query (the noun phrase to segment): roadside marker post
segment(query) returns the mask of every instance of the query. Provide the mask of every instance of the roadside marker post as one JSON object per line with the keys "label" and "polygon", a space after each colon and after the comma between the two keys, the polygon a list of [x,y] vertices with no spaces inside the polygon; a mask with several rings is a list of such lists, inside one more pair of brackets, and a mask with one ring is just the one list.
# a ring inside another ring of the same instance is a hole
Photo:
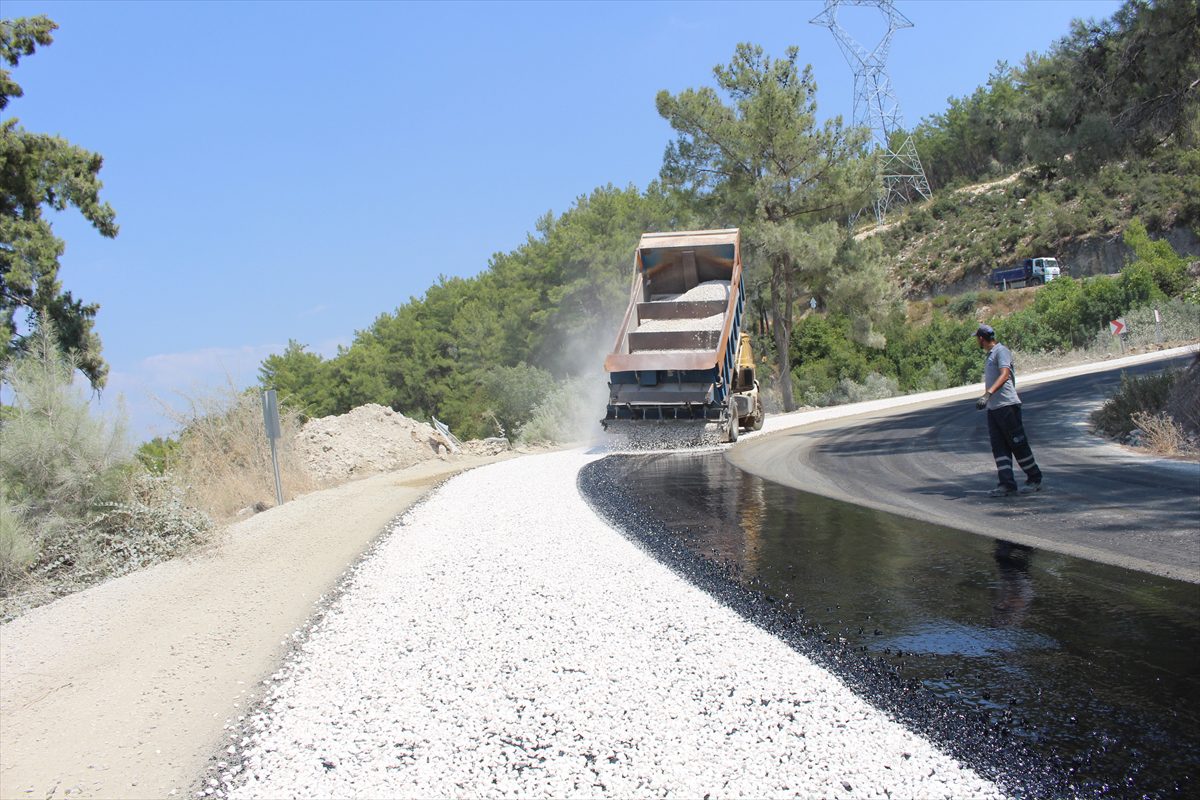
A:
{"label": "roadside marker post", "polygon": [[1125,351],[1124,340],[1127,330],[1126,320],[1122,317],[1118,317],[1117,319],[1110,321],[1110,328],[1112,335],[1118,338],[1122,355]]}
{"label": "roadside marker post", "polygon": [[277,443],[281,436],[281,426],[276,392],[273,388],[262,392],[262,402],[265,427],[270,446],[274,478],[277,506],[282,506],[284,501],[282,491],[278,457],[278,450]]}
{"label": "roadside marker post", "polygon": [[1156,343],[1161,345],[1163,340],[1162,337],[1161,316],[1158,308],[1154,308],[1154,313],[1156,337]]}

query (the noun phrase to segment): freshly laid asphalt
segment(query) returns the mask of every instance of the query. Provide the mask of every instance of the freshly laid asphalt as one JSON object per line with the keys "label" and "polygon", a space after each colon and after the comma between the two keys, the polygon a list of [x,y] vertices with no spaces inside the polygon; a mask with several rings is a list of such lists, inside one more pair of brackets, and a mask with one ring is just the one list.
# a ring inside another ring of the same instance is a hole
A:
{"label": "freshly laid asphalt", "polygon": [[948,401],[942,392],[936,399],[808,424],[747,440],[727,452],[730,462],[746,471],[794,488],[970,532],[1200,584],[1200,464],[1146,456],[1097,437],[1088,429],[1088,417],[1119,384],[1122,372],[1142,374],[1185,364],[1196,355],[1175,356],[1140,364],[1106,368],[1052,380],[1018,382],[1027,434],[1045,478],[1043,490],[1037,494],[997,499],[986,494],[998,482],[988,442],[986,414],[974,408],[974,394],[961,392]]}

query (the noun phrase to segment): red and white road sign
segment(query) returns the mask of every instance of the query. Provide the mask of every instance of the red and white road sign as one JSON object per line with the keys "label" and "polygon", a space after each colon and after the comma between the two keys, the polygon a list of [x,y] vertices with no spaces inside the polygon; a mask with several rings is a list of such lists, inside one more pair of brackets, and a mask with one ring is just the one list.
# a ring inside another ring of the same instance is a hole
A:
{"label": "red and white road sign", "polygon": [[1118,318],[1109,322],[1112,335],[1117,336],[1123,335],[1126,330],[1126,323],[1124,318]]}

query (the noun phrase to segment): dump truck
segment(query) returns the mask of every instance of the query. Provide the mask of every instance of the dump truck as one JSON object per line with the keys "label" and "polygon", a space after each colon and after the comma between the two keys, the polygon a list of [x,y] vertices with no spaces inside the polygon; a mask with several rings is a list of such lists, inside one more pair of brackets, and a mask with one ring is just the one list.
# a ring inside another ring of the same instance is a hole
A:
{"label": "dump truck", "polygon": [[1044,258],[1026,258],[1018,266],[994,270],[991,274],[990,281],[991,285],[1001,290],[1024,286],[1045,284],[1060,276],[1061,270],[1055,258],[1042,257]]}
{"label": "dump truck", "polygon": [[669,438],[681,443],[736,442],[740,429],[760,430],[764,417],[749,335],[743,329],[744,300],[739,229],[644,233],[635,252],[630,300],[614,344],[603,365],[608,376],[609,399],[602,424],[608,433],[622,433],[646,442],[657,442],[665,429],[674,429]]}

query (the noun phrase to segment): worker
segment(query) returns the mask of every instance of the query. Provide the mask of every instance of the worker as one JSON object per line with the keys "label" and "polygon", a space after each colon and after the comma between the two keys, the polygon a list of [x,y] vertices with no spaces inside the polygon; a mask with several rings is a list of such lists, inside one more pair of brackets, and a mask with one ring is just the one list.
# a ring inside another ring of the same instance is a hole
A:
{"label": "worker", "polygon": [[[1005,345],[996,342],[996,334],[991,326],[984,324],[979,326],[975,334],[979,347],[987,353],[984,371],[984,393],[976,402],[976,408],[983,411],[986,407],[990,442],[999,477],[999,484],[987,494],[991,497],[1004,497],[1019,493],[1026,494],[1040,491],[1042,484],[1042,473],[1036,462],[1025,433],[1021,413],[1021,402],[1015,387],[1015,377],[1012,353]],[[1026,475],[1025,485],[1018,490],[1013,471],[1013,458]]]}

